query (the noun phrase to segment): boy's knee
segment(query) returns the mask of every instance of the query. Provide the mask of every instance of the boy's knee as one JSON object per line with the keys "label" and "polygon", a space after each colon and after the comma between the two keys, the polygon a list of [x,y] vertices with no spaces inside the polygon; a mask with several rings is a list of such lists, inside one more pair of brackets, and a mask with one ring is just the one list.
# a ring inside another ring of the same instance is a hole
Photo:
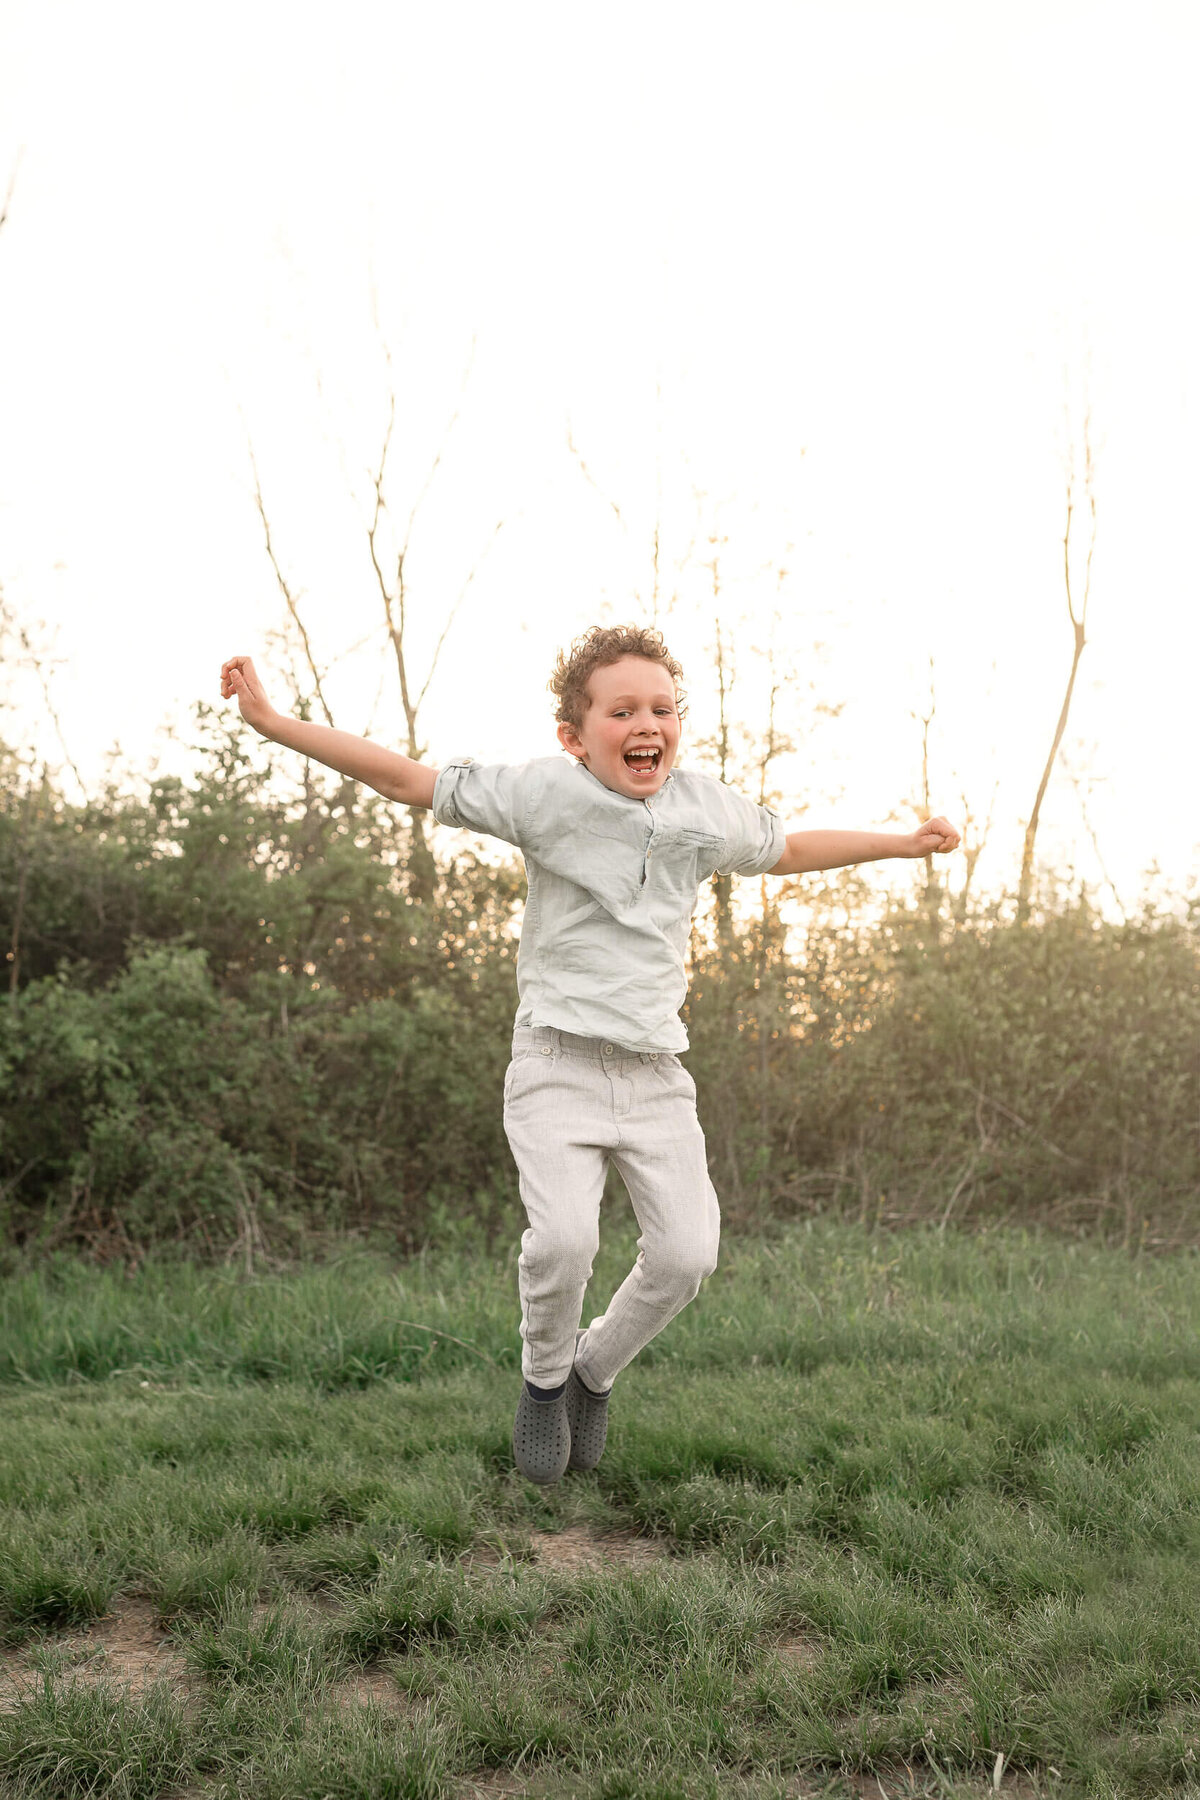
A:
{"label": "boy's knee", "polygon": [[702,1248],[686,1260],[685,1269],[688,1281],[692,1284],[693,1294],[697,1292],[702,1282],[714,1272],[717,1265],[717,1248],[714,1243],[710,1249]]}
{"label": "boy's knee", "polygon": [[676,1299],[685,1303],[695,1297],[704,1279],[713,1273],[717,1264],[718,1239],[714,1238],[690,1238],[685,1242],[666,1248],[654,1261],[658,1264],[654,1272],[659,1284],[669,1289]]}
{"label": "boy's knee", "polygon": [[525,1232],[522,1243],[521,1263],[528,1274],[536,1278],[567,1282],[586,1281],[590,1278],[599,1243],[598,1231],[564,1232],[560,1229],[553,1233]]}

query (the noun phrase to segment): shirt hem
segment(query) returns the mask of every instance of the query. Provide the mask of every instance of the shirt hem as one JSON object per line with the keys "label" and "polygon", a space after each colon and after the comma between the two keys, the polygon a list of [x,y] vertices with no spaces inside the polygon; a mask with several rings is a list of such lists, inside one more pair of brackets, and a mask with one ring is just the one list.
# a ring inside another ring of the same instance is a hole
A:
{"label": "shirt hem", "polygon": [[542,1009],[517,1012],[513,1028],[544,1028],[555,1029],[590,1038],[600,1042],[610,1042],[624,1050],[639,1054],[679,1054],[690,1049],[690,1041],[684,1028],[680,1023],[678,1036],[671,1042],[644,1040],[633,1041],[614,1030],[596,1030],[594,1023],[583,1019],[551,1016]]}

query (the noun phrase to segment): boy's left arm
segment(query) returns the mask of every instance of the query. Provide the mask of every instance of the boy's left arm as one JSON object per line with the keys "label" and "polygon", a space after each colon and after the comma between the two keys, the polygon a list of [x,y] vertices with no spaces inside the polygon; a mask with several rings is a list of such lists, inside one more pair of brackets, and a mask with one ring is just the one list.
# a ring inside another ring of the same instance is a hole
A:
{"label": "boy's left arm", "polygon": [[893,857],[914,859],[953,851],[960,844],[960,835],[947,819],[939,816],[924,821],[912,834],[827,830],[788,832],[783,857],[767,872],[773,875],[786,876],[849,866]]}

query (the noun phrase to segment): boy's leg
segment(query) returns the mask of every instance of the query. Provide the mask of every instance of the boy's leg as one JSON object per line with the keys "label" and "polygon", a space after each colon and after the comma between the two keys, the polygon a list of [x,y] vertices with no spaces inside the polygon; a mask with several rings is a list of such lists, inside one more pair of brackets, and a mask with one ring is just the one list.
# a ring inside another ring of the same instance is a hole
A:
{"label": "boy's leg", "polygon": [[520,1193],[528,1219],[518,1264],[523,1377],[538,1388],[552,1389],[565,1383],[571,1369],[583,1300],[598,1245],[598,1218],[613,1130],[602,1114],[606,1087],[597,1048],[585,1040],[545,1028],[519,1030],[514,1037],[514,1058],[506,1078],[504,1124],[520,1176]]}
{"label": "boy's leg", "polygon": [[587,1388],[598,1393],[610,1387],[615,1377],[696,1294],[703,1279],[715,1268],[719,1238],[719,1204],[709,1176],[704,1139],[696,1113],[694,1083],[675,1056],[637,1057],[625,1053],[613,1070],[613,1087],[622,1082],[626,1089],[624,1109],[618,1104],[619,1142],[610,1155],[627,1186],[641,1232],[636,1263],[601,1317],[594,1319],[577,1344],[575,1366]]}

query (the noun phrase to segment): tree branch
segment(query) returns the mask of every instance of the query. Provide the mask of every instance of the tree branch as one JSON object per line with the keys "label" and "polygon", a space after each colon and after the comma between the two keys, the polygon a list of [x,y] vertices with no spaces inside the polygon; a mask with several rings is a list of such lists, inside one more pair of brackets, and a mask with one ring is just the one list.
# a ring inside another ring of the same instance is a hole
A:
{"label": "tree branch", "polygon": [[567,417],[567,445],[570,452],[575,458],[584,477],[614,514],[619,523],[624,527],[624,521],[617,503],[601,489],[584,460],[574,441],[570,416]]}
{"label": "tree branch", "polygon": [[0,230],[7,222],[12,201],[15,190],[17,175],[23,153],[23,147],[17,153],[3,202],[0,206]]}
{"label": "tree branch", "polygon": [[450,610],[433,652],[427,676],[418,696],[417,708],[423,703],[436,669],[441,650],[459,609],[480,568],[487,557],[503,527],[505,520],[498,520],[483,550],[468,574]]}
{"label": "tree branch", "polygon": [[[86,802],[88,801],[88,792],[78,768],[70,752],[58,713],[53,701],[51,688],[43,660],[43,655],[32,642],[25,627],[17,624],[18,638],[30,666],[34,672],[42,690],[45,704],[65,759]],[[40,629],[45,629],[44,624],[39,620]]]}
{"label": "tree branch", "polygon": [[[931,726],[936,713],[934,656],[929,654],[929,688],[928,711],[924,713],[910,712],[910,716],[922,727],[921,748],[921,801],[922,819],[928,818],[931,813],[931,794],[929,776],[929,738]],[[925,898],[931,913],[936,914],[940,901],[940,887],[932,853],[923,858],[925,866]]]}
{"label": "tree branch", "polygon": [[323,692],[320,675],[315,662],[310,641],[299,612],[297,602],[276,557],[252,445],[248,439],[247,445],[253,476],[255,500],[264,533],[265,546],[290,618],[300,637],[316,695],[328,725],[334,728],[334,719]]}
{"label": "tree branch", "polygon": [[1090,413],[1084,419],[1085,485],[1091,524],[1090,540],[1085,565],[1083,596],[1077,614],[1071,590],[1070,541],[1074,504],[1073,479],[1068,474],[1066,517],[1063,543],[1065,580],[1068,612],[1073,632],[1073,655],[1067,684],[1050,750],[1041,777],[1025,834],[1018,890],[1018,919],[1024,920],[1028,915],[1033,876],[1034,847],[1043,802],[1066,727],[1079,665],[1086,642],[1085,630],[1090,591],[1090,580],[1097,525],[1093,483],[1094,463],[1090,440]]}
{"label": "tree branch", "polygon": [[470,351],[460,387],[459,397],[448,423],[423,485],[415,499],[410,514],[400,555],[402,560],[407,555],[416,518],[421,505],[431,486],[460,415],[461,402],[472,372],[476,349],[476,339],[472,338]]}
{"label": "tree branch", "polygon": [[[416,761],[421,757],[416,735],[416,712],[409,693],[404,646],[405,618],[405,593],[403,567],[407,544],[398,554],[396,592],[383,572],[378,541],[381,518],[387,509],[384,494],[384,482],[394,427],[396,402],[394,388],[389,388],[389,412],[378,468],[373,478],[375,499],[372,520],[368,530],[369,553],[383,605],[387,630],[396,660],[407,733],[407,754]],[[410,532],[415,510],[408,524]]]}

